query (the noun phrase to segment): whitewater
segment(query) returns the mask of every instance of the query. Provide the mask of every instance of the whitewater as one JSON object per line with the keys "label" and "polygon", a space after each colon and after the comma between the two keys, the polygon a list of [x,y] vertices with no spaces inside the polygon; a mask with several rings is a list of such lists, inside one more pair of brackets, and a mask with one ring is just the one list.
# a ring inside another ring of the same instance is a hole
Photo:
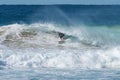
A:
{"label": "whitewater", "polygon": [[[71,29],[69,28],[66,32],[66,29],[58,27],[52,24],[43,24],[38,23],[29,25],[21,24],[14,24],[3,26],[0,29],[1,37],[0,35],[1,47],[0,45],[1,50],[1,54],[0,55],[1,59],[1,63],[4,63],[0,65],[3,67],[10,68],[21,68],[23,67],[28,68],[32,68],[36,67],[39,68],[43,67],[66,68],[88,68],[92,69],[97,68],[120,68],[120,57],[119,59],[120,53],[119,55],[120,49],[119,42],[120,38],[117,36],[120,36],[119,34],[118,34],[120,30],[116,29],[113,29],[105,27],[98,27],[101,28],[96,30],[98,31],[93,32],[96,27],[93,27],[93,31],[89,31],[89,27],[78,27],[81,29]],[[58,34],[54,32],[61,32],[67,35],[71,35],[72,36],[67,39],[66,39],[65,43],[61,44],[58,43]],[[73,30],[73,32],[70,31]]]}
{"label": "whitewater", "polygon": [[[119,80],[120,78],[120,36],[120,28],[118,18],[119,6],[82,6],[78,5],[70,6],[65,5],[61,6],[24,6],[10,6],[12,5],[6,6],[2,5],[4,6],[0,6],[1,16],[0,21],[0,80],[21,80],[19,79],[28,80]],[[64,43],[59,44],[59,38],[58,33],[64,33],[66,38]],[[51,15],[47,13],[53,9],[54,10]],[[31,11],[36,9],[40,9],[37,12]],[[24,14],[21,13],[22,9],[27,9],[23,12]],[[25,8],[27,7],[31,7],[32,9]],[[41,20],[37,20],[36,16]],[[35,20],[31,22],[31,18]],[[96,21],[92,20],[93,18],[97,20]],[[109,15],[109,21],[107,20]],[[32,17],[27,18],[32,15]],[[89,18],[93,17],[91,20]],[[59,16],[55,15],[58,14]],[[104,11],[104,13],[101,12]]]}

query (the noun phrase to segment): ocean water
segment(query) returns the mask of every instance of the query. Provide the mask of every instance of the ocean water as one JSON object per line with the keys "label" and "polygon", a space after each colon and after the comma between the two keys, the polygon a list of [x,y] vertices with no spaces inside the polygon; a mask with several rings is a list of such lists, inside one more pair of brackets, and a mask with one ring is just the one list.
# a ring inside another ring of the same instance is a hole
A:
{"label": "ocean water", "polygon": [[[0,80],[22,80],[20,79],[27,80],[120,80],[120,13],[120,5],[0,5]],[[65,42],[60,44],[59,41],[58,32],[65,33]]]}

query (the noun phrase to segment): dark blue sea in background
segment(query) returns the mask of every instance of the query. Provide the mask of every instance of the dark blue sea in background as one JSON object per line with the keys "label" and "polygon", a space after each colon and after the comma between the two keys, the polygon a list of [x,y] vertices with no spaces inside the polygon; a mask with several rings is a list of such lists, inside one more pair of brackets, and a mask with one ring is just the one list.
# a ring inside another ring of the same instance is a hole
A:
{"label": "dark blue sea in background", "polygon": [[[24,80],[120,80],[120,5],[0,5],[0,80],[19,80],[23,79]],[[59,39],[58,33],[62,33],[65,35],[63,40]]]}
{"label": "dark blue sea in background", "polygon": [[120,6],[118,5],[86,5],[11,5],[1,5],[0,8],[0,25],[16,23],[26,23],[28,24],[38,22],[49,22],[61,24],[70,25],[82,24],[91,25],[110,25],[108,26],[115,25],[119,25],[120,23]]}

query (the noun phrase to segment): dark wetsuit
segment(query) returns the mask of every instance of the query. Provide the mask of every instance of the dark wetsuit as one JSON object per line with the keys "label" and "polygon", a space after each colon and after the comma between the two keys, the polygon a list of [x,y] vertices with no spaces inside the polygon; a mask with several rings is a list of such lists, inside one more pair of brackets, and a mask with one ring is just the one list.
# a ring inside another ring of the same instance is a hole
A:
{"label": "dark wetsuit", "polygon": [[58,34],[61,39],[64,39],[62,38],[66,35],[64,34],[59,32]]}

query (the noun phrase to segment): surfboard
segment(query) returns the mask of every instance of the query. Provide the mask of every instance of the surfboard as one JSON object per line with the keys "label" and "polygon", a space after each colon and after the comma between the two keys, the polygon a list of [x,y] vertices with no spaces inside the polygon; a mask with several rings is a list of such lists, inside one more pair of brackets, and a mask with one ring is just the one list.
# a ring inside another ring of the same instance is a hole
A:
{"label": "surfboard", "polygon": [[60,44],[66,43],[64,42],[66,41],[62,40],[57,42]]}

